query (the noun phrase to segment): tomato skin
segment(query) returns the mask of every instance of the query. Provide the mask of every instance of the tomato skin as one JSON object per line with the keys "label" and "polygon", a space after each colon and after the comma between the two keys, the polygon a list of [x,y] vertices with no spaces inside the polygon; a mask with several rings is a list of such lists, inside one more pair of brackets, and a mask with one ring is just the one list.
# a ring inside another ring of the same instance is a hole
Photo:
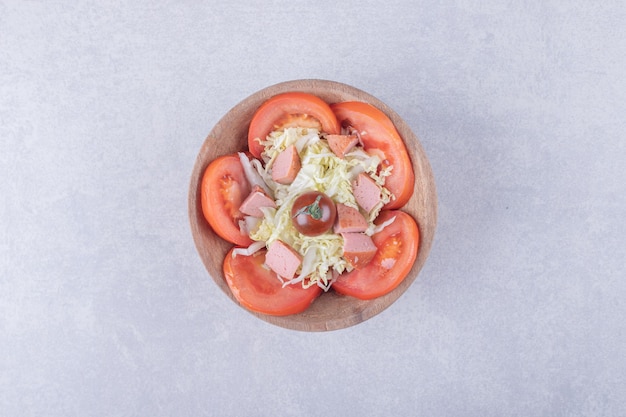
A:
{"label": "tomato skin", "polygon": [[[318,236],[328,231],[334,224],[336,217],[336,207],[333,201],[326,194],[316,191],[310,191],[302,194],[296,198],[292,207],[291,214],[292,222],[295,228],[301,233],[307,236]],[[319,218],[315,218],[314,213],[307,212],[307,207],[314,207],[317,205],[319,209]]]}
{"label": "tomato skin", "polygon": [[240,246],[248,246],[252,241],[249,236],[241,233],[238,222],[245,216],[238,210],[242,202],[249,195],[251,188],[246,178],[237,154],[228,154],[220,157],[212,161],[206,169],[201,182],[201,204],[204,217],[215,232],[223,239]]}
{"label": "tomato skin", "polygon": [[342,126],[350,125],[361,133],[361,139],[366,150],[375,153],[383,152],[385,159],[382,166],[394,165],[390,176],[386,178],[385,186],[396,197],[385,205],[384,209],[395,209],[404,206],[408,201],[413,193],[415,176],[411,162],[405,145],[400,135],[390,119],[380,110],[368,103],[352,101],[332,104],[331,108]]}
{"label": "tomato skin", "polygon": [[374,243],[378,249],[377,253],[367,266],[340,275],[331,287],[342,294],[365,300],[372,299],[388,293],[397,287],[407,275],[416,259],[419,245],[419,229],[414,219],[407,213],[397,210],[387,210],[381,212],[375,223],[380,224],[395,216],[395,221],[380,232],[372,236]]}
{"label": "tomato skin", "polygon": [[302,288],[301,284],[288,285],[283,288],[282,284],[274,272],[263,266],[265,259],[266,250],[262,250],[251,256],[238,255],[233,258],[232,254],[233,248],[227,254],[224,261],[223,268],[225,279],[233,295],[241,305],[252,311],[275,316],[281,316],[299,313],[307,309],[310,305],[321,293],[321,288],[315,285],[306,289]]}
{"label": "tomato skin", "polygon": [[271,97],[258,108],[251,121],[248,134],[248,143],[249,151],[259,159],[264,148],[256,139],[265,140],[268,134],[283,127],[295,126],[310,127],[321,124],[322,131],[337,135],[340,131],[340,126],[335,115],[328,104],[320,98],[312,94],[301,92],[288,92]]}

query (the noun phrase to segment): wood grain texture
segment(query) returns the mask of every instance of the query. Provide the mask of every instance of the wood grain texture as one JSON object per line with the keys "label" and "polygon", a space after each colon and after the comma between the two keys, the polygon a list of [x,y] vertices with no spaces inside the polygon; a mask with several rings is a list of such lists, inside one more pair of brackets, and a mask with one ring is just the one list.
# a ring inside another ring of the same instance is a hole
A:
{"label": "wood grain texture", "polygon": [[224,293],[238,304],[224,280],[222,265],[225,255],[232,245],[218,237],[209,226],[203,216],[200,201],[200,184],[203,173],[210,162],[219,156],[247,149],[247,133],[250,121],[257,108],[267,99],[277,94],[292,91],[301,91],[315,94],[329,103],[345,101],[363,101],[374,105],[390,117],[406,144],[415,172],[415,192],[403,210],[412,215],[417,222],[420,230],[420,244],[417,259],[405,280],[393,291],[377,299],[366,301],[340,295],[332,291],[323,294],[305,312],[295,315],[279,317],[249,312],[259,318],[275,325],[290,329],[304,331],[324,331],[341,329],[360,323],[378,314],[397,300],[416,279],[428,256],[433,242],[437,220],[437,200],[435,184],[430,164],[418,139],[405,122],[387,105],[371,95],[348,85],[332,81],[311,79],[288,81],[268,87],[253,94],[232,108],[213,128],[200,149],[191,176],[188,206],[191,230],[197,250],[209,274]]}

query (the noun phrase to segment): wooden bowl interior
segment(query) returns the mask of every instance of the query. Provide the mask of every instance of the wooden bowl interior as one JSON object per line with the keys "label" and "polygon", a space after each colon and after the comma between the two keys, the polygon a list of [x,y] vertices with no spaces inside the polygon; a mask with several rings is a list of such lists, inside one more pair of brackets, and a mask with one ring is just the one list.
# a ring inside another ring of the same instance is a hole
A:
{"label": "wooden bowl interior", "polygon": [[321,295],[304,313],[279,317],[250,312],[259,318],[275,325],[290,329],[304,331],[321,331],[341,329],[363,322],[384,310],[399,298],[414,281],[425,262],[432,246],[437,220],[437,200],[434,180],[430,164],[418,139],[407,125],[392,109],[371,95],[348,85],[327,80],[296,80],[273,85],[246,98],[229,111],[213,128],[204,142],[197,157],[191,177],[189,193],[189,212],[191,231],[199,254],[208,272],[220,289],[238,305],[224,279],[222,266],[225,255],[232,245],[216,235],[206,221],[202,213],[200,198],[200,184],[203,173],[210,162],[219,156],[247,149],[247,134],[250,121],[257,108],[270,97],[283,92],[300,91],[311,93],[320,97],[329,103],[345,101],[363,101],[372,104],[388,115],[405,141],[415,172],[415,192],[403,210],[415,217],[420,230],[420,244],[417,259],[408,275],[395,290],[377,299],[365,301],[340,295],[331,290]]}

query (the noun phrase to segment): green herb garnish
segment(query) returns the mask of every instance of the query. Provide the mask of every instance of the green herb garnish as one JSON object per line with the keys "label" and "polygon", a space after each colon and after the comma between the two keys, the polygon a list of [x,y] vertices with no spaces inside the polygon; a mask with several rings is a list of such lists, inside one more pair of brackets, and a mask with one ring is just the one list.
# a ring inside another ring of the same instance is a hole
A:
{"label": "green herb garnish", "polygon": [[293,217],[297,217],[301,214],[306,214],[310,215],[314,219],[319,221],[322,217],[322,210],[319,204],[322,196],[318,195],[315,200],[315,201],[308,205],[303,207],[295,213]]}

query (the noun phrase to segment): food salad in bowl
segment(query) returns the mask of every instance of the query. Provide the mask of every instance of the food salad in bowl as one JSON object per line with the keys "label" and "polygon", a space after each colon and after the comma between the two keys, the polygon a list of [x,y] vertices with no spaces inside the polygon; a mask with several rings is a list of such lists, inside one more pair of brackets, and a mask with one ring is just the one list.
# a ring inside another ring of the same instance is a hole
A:
{"label": "food salad in bowl", "polygon": [[224,116],[208,136],[194,166],[189,195],[189,213],[195,243],[207,269],[221,289],[241,306],[262,319],[285,328],[311,331],[332,330],[354,325],[373,316],[393,303],[415,279],[429,252],[436,223],[436,194],[430,165],[417,139],[400,117],[380,101],[366,93],[344,84],[321,80],[297,80],[271,86],[245,99]]}

